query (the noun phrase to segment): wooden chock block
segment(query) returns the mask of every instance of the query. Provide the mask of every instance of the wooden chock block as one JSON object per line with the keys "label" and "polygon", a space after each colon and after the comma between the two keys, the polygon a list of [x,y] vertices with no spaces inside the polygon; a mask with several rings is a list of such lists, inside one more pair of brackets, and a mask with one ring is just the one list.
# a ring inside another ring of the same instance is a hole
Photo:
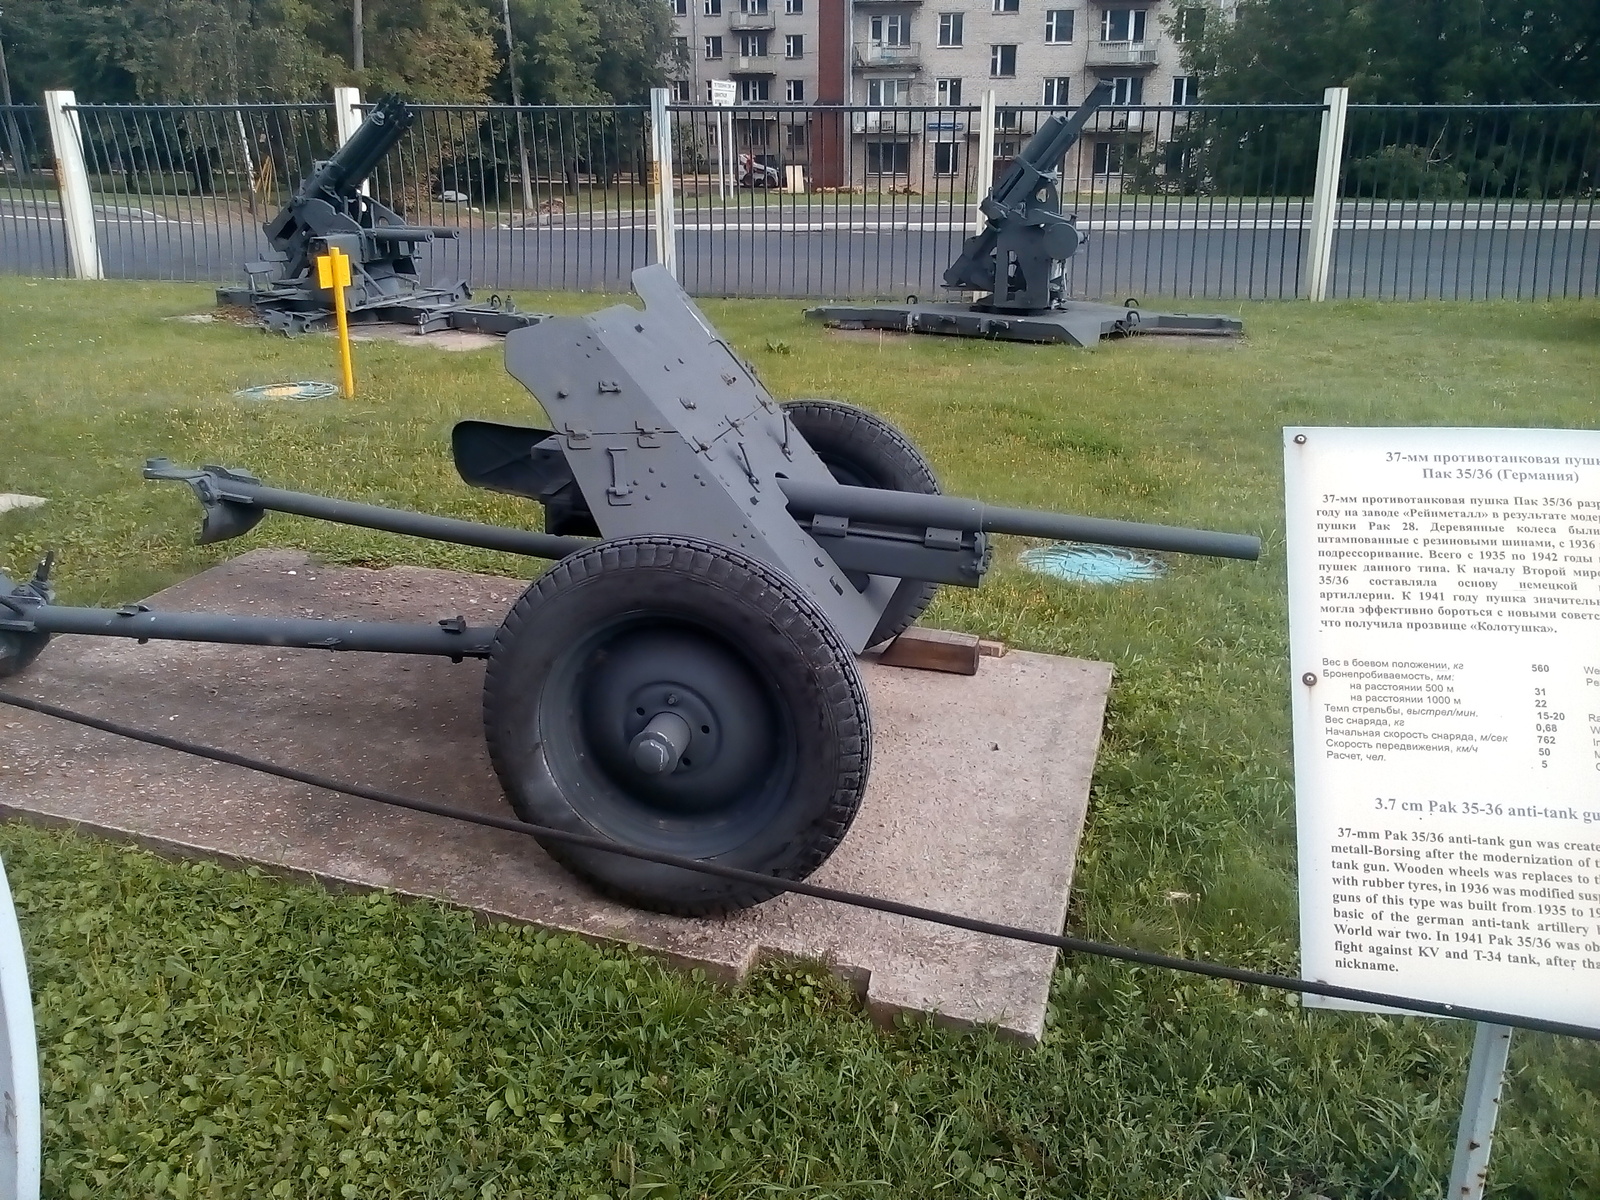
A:
{"label": "wooden chock block", "polygon": [[975,675],[978,669],[981,640],[974,635],[948,631],[913,627],[901,634],[882,651],[878,661],[885,665],[965,675]]}

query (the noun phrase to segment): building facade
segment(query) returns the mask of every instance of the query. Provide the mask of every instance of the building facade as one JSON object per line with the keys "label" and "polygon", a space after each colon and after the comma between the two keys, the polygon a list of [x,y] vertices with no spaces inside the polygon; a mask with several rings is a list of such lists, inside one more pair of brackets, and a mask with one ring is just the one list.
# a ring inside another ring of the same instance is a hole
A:
{"label": "building facade", "polygon": [[[742,105],[843,105],[852,110],[835,118],[813,114],[799,132],[788,128],[800,119],[740,114],[741,138],[758,158],[805,162],[815,184],[852,184],[876,191],[910,187],[942,177],[965,178],[979,139],[972,114],[916,111],[979,105],[989,89],[996,94],[995,158],[1002,164],[1014,156],[1040,119],[1036,108],[1067,109],[1081,102],[1100,80],[1111,81],[1113,106],[1188,105],[1200,101],[1200,84],[1182,65],[1183,46],[1210,20],[1232,16],[1229,0],[675,0],[680,37],[693,69],[672,86],[679,103],[707,103],[710,79],[735,79]],[[1147,149],[1160,128],[1174,128],[1172,115],[1106,112],[1093,119],[1067,165],[1068,186],[1116,188],[1131,154]]]}

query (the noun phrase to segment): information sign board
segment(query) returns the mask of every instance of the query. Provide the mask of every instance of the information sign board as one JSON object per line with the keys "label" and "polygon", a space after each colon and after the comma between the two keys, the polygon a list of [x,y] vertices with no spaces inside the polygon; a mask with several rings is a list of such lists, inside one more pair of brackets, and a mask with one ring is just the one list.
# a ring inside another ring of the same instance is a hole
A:
{"label": "information sign board", "polygon": [[737,84],[731,80],[714,79],[710,81],[711,102],[714,106],[723,107],[730,107],[735,105],[737,100]]}
{"label": "information sign board", "polygon": [[[1600,431],[1292,428],[1285,431],[1287,533],[1303,975],[1346,986],[1592,1026],[1600,1025]],[[1307,1005],[1359,1007],[1308,995]]]}

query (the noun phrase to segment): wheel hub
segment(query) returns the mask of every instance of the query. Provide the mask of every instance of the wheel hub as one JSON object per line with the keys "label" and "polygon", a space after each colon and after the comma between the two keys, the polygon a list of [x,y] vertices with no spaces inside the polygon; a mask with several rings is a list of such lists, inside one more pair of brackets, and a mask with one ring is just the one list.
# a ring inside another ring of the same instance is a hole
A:
{"label": "wheel hub", "polygon": [[584,747],[614,784],[641,803],[667,816],[710,812],[733,802],[761,784],[778,756],[775,716],[764,692],[745,664],[715,637],[689,627],[630,630],[607,640],[593,653],[581,679],[576,731]]}

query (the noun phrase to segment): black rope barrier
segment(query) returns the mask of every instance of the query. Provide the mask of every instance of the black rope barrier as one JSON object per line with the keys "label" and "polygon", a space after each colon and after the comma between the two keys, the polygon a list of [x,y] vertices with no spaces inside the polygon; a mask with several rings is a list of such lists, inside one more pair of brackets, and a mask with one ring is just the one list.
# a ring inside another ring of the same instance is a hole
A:
{"label": "black rope barrier", "polygon": [[785,879],[682,856],[623,845],[607,839],[458,809],[357,784],[345,783],[312,773],[78,712],[35,699],[0,692],[0,703],[143,743],[377,803],[693,871],[850,906],[1050,948],[1243,984],[1387,1007],[1420,1014],[1468,1020],[1599,1041],[1598,1028],[1344,986],[1191,959],[1060,934],[1027,929],[802,881]]}

